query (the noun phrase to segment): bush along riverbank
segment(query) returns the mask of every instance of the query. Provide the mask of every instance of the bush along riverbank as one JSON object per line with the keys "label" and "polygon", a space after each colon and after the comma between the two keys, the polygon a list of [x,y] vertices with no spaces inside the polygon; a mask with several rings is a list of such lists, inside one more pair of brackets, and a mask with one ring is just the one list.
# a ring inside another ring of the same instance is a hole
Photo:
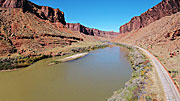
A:
{"label": "bush along riverbank", "polygon": [[[134,47],[124,45],[120,45],[121,46],[125,47],[131,50],[128,56],[130,61],[131,61],[132,67],[133,70],[131,79],[127,82],[125,83],[125,87],[121,89],[114,92],[113,96],[108,99],[108,101],[140,101],[138,100],[145,101],[154,101],[161,100],[161,96],[160,98],[158,87],[155,82],[158,81],[154,79],[155,77],[155,73],[150,62],[147,57],[140,52],[141,51],[136,48],[132,48]],[[115,44],[118,45],[120,44]]]}
{"label": "bush along riverbank", "polygon": [[9,58],[11,57],[5,58],[0,58],[0,68],[1,72],[3,70],[11,70],[21,68],[26,67],[32,64],[33,64],[33,63],[46,58],[51,57],[53,56],[47,55],[38,55],[36,56],[20,56]]}
{"label": "bush along riverbank", "polygon": [[73,46],[69,48],[67,49],[69,50],[63,51],[60,50],[57,55],[48,54],[44,55],[45,54],[36,55],[22,56],[10,57],[0,58],[0,71],[9,71],[14,70],[19,68],[23,68],[29,66],[34,63],[40,60],[47,58],[56,57],[56,56],[65,57],[79,53],[81,53],[91,51],[97,49],[108,47],[110,45],[103,43],[105,44],[96,44],[92,45],[90,44],[89,46],[89,44],[82,46],[80,45],[77,47],[78,46],[74,47]]}

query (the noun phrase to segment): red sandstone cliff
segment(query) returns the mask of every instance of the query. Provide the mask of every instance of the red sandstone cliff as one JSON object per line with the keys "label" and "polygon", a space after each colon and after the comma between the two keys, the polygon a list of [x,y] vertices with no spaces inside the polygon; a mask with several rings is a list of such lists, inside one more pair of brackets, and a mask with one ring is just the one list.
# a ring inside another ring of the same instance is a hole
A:
{"label": "red sandstone cliff", "polygon": [[157,20],[161,19],[162,17],[171,15],[180,11],[180,0],[164,0],[157,5],[145,12],[139,16],[133,17],[130,22],[126,23],[126,24],[121,26],[120,29],[120,33],[132,32],[130,31],[135,30],[136,30],[146,26],[153,22],[155,22]]}
{"label": "red sandstone cliff", "polygon": [[53,23],[58,22],[62,23],[64,25],[66,24],[64,16],[64,13],[58,9],[54,9],[50,7],[44,6],[40,6],[33,3],[27,0],[0,0],[0,7],[7,8],[22,8],[23,10],[23,12],[29,12],[34,14],[40,18],[46,20],[48,20]]}
{"label": "red sandstone cliff", "polygon": [[[32,55],[47,54],[51,54],[51,52],[49,52],[55,48],[61,48],[65,46],[67,46],[80,41],[84,41],[84,37],[80,37],[79,33],[75,33],[64,27],[66,23],[64,17],[64,13],[58,9],[54,9],[50,7],[44,6],[39,6],[27,0],[0,0],[0,53],[0,57],[9,55],[14,54],[20,54],[26,56]],[[58,50],[56,53],[54,50],[53,54],[58,54]]]}
{"label": "red sandstone cliff", "polygon": [[102,36],[102,37],[106,35],[118,35],[119,33],[111,31],[102,31],[97,29],[91,28],[86,27],[82,25],[79,23],[68,23],[67,22],[66,27],[72,30],[73,31],[77,31],[84,34],[88,35],[97,36]]}

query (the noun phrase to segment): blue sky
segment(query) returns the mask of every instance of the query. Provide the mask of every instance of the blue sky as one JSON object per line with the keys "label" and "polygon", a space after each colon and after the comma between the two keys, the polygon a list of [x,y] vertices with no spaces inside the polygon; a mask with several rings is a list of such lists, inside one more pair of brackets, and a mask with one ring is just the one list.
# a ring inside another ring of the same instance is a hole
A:
{"label": "blue sky", "polygon": [[65,18],[66,22],[71,23],[80,23],[88,27],[95,28],[106,31],[114,31],[119,32],[119,27],[124,24],[130,21],[131,18],[135,16],[139,16],[139,15],[160,2],[162,1],[160,0],[29,0],[39,5],[45,6],[49,6],[54,8],[58,8],[65,13]]}

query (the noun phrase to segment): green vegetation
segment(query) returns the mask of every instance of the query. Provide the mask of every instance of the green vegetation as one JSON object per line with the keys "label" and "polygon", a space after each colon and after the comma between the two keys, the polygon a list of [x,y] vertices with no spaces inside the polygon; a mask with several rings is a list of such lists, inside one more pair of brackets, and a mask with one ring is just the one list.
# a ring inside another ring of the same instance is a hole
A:
{"label": "green vegetation", "polygon": [[[54,56],[60,56],[61,58],[66,57],[79,53],[87,52],[98,49],[107,47],[109,45],[101,42],[80,42],[75,44],[74,44],[70,46],[67,46],[63,48],[60,48],[58,47],[50,50],[50,53],[55,53],[53,52],[61,53]],[[51,54],[47,55],[40,54],[42,55],[26,56],[22,56],[20,55],[15,57],[1,58],[0,59],[0,70],[8,70],[20,68],[26,67],[40,60],[51,57],[53,56]],[[60,63],[56,61],[51,62],[56,64],[58,63]]]}
{"label": "green vegetation", "polygon": [[126,45],[118,43],[113,43],[113,44],[118,46],[125,47],[131,51],[133,51],[133,47]]}
{"label": "green vegetation", "polygon": [[38,62],[36,61],[46,58],[50,57],[45,55],[40,55],[38,56],[29,56],[23,57],[21,56],[13,58],[1,58],[0,61],[0,70],[6,70],[20,68],[28,66],[34,63],[34,62]]}

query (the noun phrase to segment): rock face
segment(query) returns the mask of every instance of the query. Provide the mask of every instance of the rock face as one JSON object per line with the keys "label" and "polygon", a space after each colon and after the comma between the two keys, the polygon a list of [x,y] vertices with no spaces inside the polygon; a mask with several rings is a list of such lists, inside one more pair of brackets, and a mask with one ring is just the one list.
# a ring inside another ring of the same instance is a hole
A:
{"label": "rock face", "polygon": [[180,0],[164,0],[157,5],[145,12],[139,16],[133,17],[130,22],[126,23],[126,24],[121,26],[120,29],[120,33],[132,32],[130,31],[135,30],[136,30],[146,26],[153,22],[154,22],[165,16],[168,16],[176,13],[180,11]]}
{"label": "rock face", "polygon": [[119,33],[111,31],[102,31],[97,29],[91,28],[86,27],[82,25],[79,23],[68,23],[67,22],[66,27],[72,30],[73,31],[77,31],[84,34],[88,35],[97,36],[102,36],[102,37],[106,35],[118,35]]}
{"label": "rock face", "polygon": [[0,0],[0,6],[6,8],[22,8],[25,1],[26,0]]}
{"label": "rock face", "polygon": [[33,3],[27,0],[0,0],[0,7],[7,8],[22,8],[23,10],[23,12],[29,12],[34,14],[38,17],[45,20],[48,20],[53,23],[59,22],[63,24],[64,25],[66,24],[64,16],[64,13],[58,9],[54,9],[50,7],[44,6],[40,6]]}
{"label": "rock face", "polygon": [[82,37],[79,35],[73,32],[66,28],[65,27],[66,22],[65,21],[64,17],[64,13],[58,9],[54,9],[50,7],[37,5],[27,0],[0,0],[0,53],[0,59],[2,55],[3,56],[9,56],[12,54],[20,54],[24,56],[33,56],[42,54],[47,55],[51,55],[53,56],[59,54],[59,51],[56,51],[52,52],[53,47],[54,48],[63,48],[63,47],[71,45],[73,43],[79,42],[84,40],[86,36]]}

